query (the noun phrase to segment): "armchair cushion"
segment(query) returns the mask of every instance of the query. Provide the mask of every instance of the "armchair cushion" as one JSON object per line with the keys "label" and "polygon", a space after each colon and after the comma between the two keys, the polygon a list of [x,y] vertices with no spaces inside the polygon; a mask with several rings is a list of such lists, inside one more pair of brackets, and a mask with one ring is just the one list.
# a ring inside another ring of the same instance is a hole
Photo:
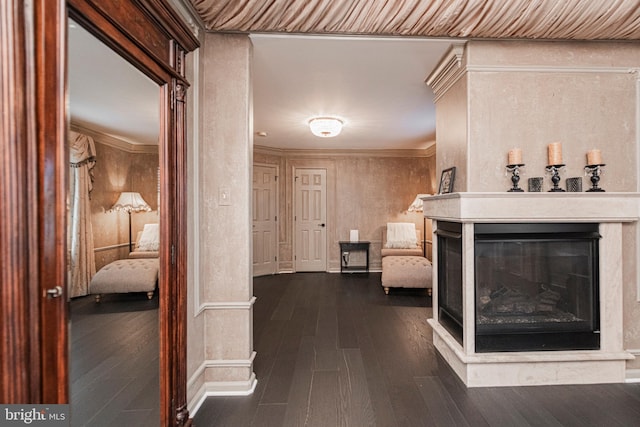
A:
{"label": "armchair cushion", "polygon": [[[411,223],[388,223],[387,226],[383,232],[381,255],[382,257],[389,256],[423,256],[423,251],[420,242],[420,232],[415,228],[415,224]],[[396,239],[394,243],[389,243],[389,228],[397,228],[396,226],[390,224],[404,224],[399,227],[402,228],[406,227],[413,234],[413,239],[404,239],[405,243],[402,245],[398,239],[398,234],[396,233],[394,238]]]}
{"label": "armchair cushion", "polygon": [[129,254],[129,258],[159,258],[159,224],[145,224],[143,230],[138,233],[134,250]]}
{"label": "armchair cushion", "polygon": [[418,238],[417,237],[417,231],[414,223],[387,223],[385,248],[394,249],[413,249],[417,247]]}

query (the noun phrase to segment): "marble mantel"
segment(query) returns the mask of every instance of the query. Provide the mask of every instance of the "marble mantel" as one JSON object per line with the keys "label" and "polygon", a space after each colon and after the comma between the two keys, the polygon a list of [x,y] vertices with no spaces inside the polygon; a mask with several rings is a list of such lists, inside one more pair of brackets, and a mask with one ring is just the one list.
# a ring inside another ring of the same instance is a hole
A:
{"label": "marble mantel", "polygon": [[460,222],[520,222],[524,221],[549,222],[631,222],[640,219],[640,193],[582,192],[578,193],[530,192],[515,193],[503,192],[471,192],[467,193],[454,193],[423,197],[425,217],[437,220],[439,219]]}
{"label": "marble mantel", "polygon": [[[468,387],[606,383],[624,382],[626,361],[635,357],[624,349],[622,333],[623,282],[620,262],[623,254],[622,237],[622,223],[637,222],[640,217],[640,193],[549,193],[496,193],[455,193],[424,197],[424,216],[434,221],[433,230],[437,230],[439,220],[463,223],[462,251],[463,323],[463,346],[438,321],[438,305],[437,285],[433,290],[433,318],[428,321],[433,329],[434,346]],[[599,223],[601,236],[599,264],[600,320],[601,341],[599,350],[490,353],[475,353],[474,256],[474,223],[505,223],[510,222],[586,222]],[[437,237],[433,237],[433,265],[438,266]],[[433,284],[438,284],[438,270],[434,268]]]}

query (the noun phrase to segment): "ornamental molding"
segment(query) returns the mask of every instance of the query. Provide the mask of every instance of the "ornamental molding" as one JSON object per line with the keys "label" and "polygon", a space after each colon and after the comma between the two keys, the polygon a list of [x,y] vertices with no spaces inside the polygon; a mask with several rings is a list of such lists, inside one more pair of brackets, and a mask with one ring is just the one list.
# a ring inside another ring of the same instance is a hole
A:
{"label": "ornamental molding", "polygon": [[455,44],[450,47],[434,70],[427,78],[425,82],[433,91],[435,95],[434,101],[437,102],[466,72],[463,64],[465,48],[465,44]]}

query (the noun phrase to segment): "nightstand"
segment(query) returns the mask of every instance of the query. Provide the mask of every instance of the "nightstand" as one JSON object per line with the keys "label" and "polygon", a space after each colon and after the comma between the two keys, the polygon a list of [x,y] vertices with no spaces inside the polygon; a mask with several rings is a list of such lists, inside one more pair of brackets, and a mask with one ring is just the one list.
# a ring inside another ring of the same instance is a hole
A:
{"label": "nightstand", "polygon": [[[339,241],[340,249],[341,273],[350,272],[369,272],[369,253],[370,241],[359,241],[355,242],[349,241]],[[349,258],[350,253],[356,251],[364,251],[366,261],[365,265],[350,265]]]}

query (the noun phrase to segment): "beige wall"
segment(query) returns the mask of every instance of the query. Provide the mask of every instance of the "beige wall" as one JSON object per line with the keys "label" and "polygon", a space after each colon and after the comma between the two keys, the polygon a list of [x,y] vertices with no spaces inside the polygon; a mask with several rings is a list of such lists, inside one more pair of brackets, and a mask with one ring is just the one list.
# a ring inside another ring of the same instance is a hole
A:
{"label": "beige wall", "polygon": [[[91,195],[91,209],[96,265],[96,271],[110,262],[127,257],[129,252],[129,220],[127,212],[109,211],[122,191],[138,191],[153,211],[132,214],[132,238],[135,242],[136,233],[142,230],[145,223],[157,223],[159,219],[157,209],[158,200],[157,173],[159,162],[157,147],[144,146],[144,152],[136,151],[131,144],[121,141],[113,144],[114,137],[83,131],[94,138],[96,150],[96,164],[94,168],[94,180]],[[82,128],[77,131],[83,132]]]}
{"label": "beige wall", "polygon": [[[370,256],[371,270],[381,269],[380,249],[383,230],[387,222],[414,222],[419,230],[423,230],[423,218],[419,212],[406,212],[418,193],[430,193],[435,186],[433,181],[435,162],[434,150],[402,150],[349,152],[317,150],[305,152],[267,149],[259,147],[254,151],[254,163],[259,164],[273,164],[279,167],[280,178],[278,182],[279,188],[279,271],[293,271],[293,171],[297,168],[318,168],[327,170],[327,230],[328,270],[339,271],[340,266],[338,241],[349,239],[349,230],[358,228],[360,239],[371,241]],[[430,223],[427,223],[427,236],[431,236]]]}
{"label": "beige wall", "polygon": [[[476,192],[507,191],[512,184],[505,172],[508,150],[515,147],[522,149],[525,168],[521,186],[526,189],[528,176],[545,176],[544,192],[552,186],[545,172],[547,161],[547,144],[562,141],[565,170],[561,172],[562,188],[566,177],[583,177],[583,189],[587,189],[590,183],[584,173],[587,149],[597,148],[602,150],[603,161],[607,164],[601,183],[606,190],[623,192],[638,191],[640,184],[638,173],[640,166],[638,158],[640,103],[640,47],[637,43],[580,42],[472,41],[466,44],[464,60],[459,65],[466,70],[455,83],[437,96],[437,171],[452,166],[458,167],[455,190]],[[624,226],[622,270],[624,279],[624,346],[640,357],[640,311],[637,263],[638,232],[635,223]],[[628,363],[628,368],[640,369],[639,359]]]}
{"label": "beige wall", "polygon": [[467,80],[464,78],[457,81],[437,103],[436,117],[437,141],[436,158],[438,159],[436,168],[437,174],[436,193],[438,188],[442,170],[454,167],[456,168],[453,192],[459,192],[468,191],[468,172],[467,161],[469,154],[468,137],[467,88]]}
{"label": "beige wall", "polygon": [[[504,172],[508,149],[515,147],[521,148],[526,169],[523,181],[532,176],[544,176],[547,163],[547,145],[552,142],[561,142],[566,170],[561,173],[563,186],[566,177],[583,177],[587,150],[594,148],[602,149],[603,161],[608,165],[601,184],[609,191],[635,191],[637,179],[636,131],[637,73],[629,73],[629,67],[640,67],[640,46],[626,43],[544,42],[481,42],[473,41],[468,44],[468,62],[469,160],[468,191],[505,191],[511,184]],[[544,190],[552,185],[547,177]],[[584,178],[583,188],[590,183]]]}
{"label": "beige wall", "polygon": [[[251,213],[250,198],[252,159],[251,77],[250,72],[251,44],[247,35],[204,34],[201,47],[198,53],[196,95],[192,120],[197,121],[197,138],[192,140],[193,152],[190,188],[193,192],[192,218],[190,252],[194,256],[189,291],[193,298],[189,332],[188,371],[188,398],[192,401],[209,392],[247,391],[253,380],[252,310],[253,306],[251,267]],[[229,204],[220,203],[219,195],[223,189],[229,193]]]}

